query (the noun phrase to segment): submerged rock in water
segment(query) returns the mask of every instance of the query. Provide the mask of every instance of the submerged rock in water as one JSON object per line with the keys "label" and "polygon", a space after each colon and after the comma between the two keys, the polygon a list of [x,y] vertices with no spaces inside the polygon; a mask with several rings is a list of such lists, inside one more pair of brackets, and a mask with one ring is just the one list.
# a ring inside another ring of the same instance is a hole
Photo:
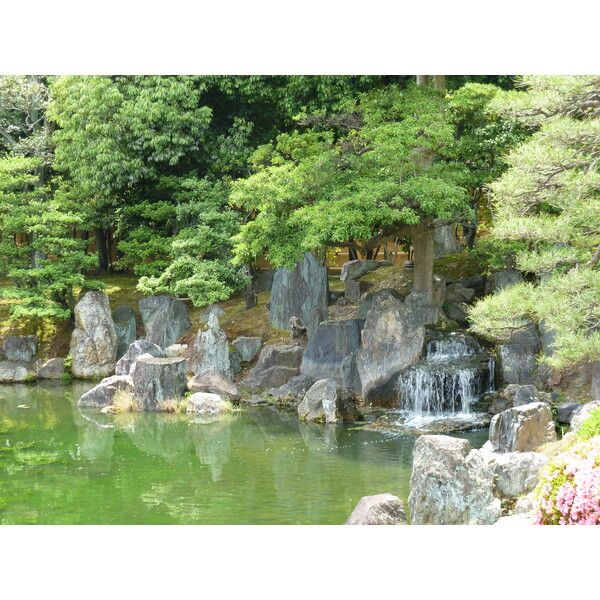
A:
{"label": "submerged rock in water", "polygon": [[99,291],[88,291],[75,307],[75,329],[72,334],[69,353],[72,357],[71,371],[74,376],[83,378],[102,377],[112,374],[115,368],[118,342],[111,313],[107,294]]}
{"label": "submerged rock in water", "polygon": [[363,428],[363,429],[408,435],[437,434],[444,434],[488,428],[492,417],[486,414],[476,413],[459,417],[443,417],[427,419],[411,419],[410,416],[406,417],[399,417],[397,413],[391,413],[376,419]]}
{"label": "submerged rock in water", "polygon": [[467,440],[440,435],[433,436],[423,435],[417,440],[414,449],[413,469],[410,484],[409,504],[412,524],[431,524],[438,525],[461,524],[491,524],[497,521],[501,515],[500,500],[493,496],[494,473],[478,451],[473,451]]}
{"label": "submerged rock in water", "polygon": [[362,497],[345,524],[348,525],[402,525],[407,524],[406,516],[403,502],[397,497],[388,493]]}

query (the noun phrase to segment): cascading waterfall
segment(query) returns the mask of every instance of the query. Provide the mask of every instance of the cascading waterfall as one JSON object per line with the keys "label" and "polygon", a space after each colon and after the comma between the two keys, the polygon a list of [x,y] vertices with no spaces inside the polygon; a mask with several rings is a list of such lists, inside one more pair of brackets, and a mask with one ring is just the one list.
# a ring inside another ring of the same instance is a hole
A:
{"label": "cascading waterfall", "polygon": [[400,376],[397,387],[401,409],[409,411],[412,418],[466,415],[471,414],[471,404],[482,396],[486,392],[494,389],[494,361],[487,352],[483,350],[475,339],[465,334],[441,334],[435,331],[427,342],[425,349],[425,359],[406,369]]}

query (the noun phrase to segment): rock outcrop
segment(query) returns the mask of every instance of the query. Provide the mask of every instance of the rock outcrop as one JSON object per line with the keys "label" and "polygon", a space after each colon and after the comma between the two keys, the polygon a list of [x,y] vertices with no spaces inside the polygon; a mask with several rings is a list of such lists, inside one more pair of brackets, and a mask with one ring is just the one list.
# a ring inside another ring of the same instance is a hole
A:
{"label": "rock outcrop", "polygon": [[139,301],[139,308],[146,334],[146,340],[164,348],[174,343],[189,331],[192,324],[189,318],[187,306],[184,301],[163,295],[145,298]]}
{"label": "rock outcrop", "polygon": [[61,379],[65,371],[64,362],[64,358],[54,358],[42,363],[38,368],[36,374],[39,379],[48,379],[50,380]]}
{"label": "rock outcrop", "polygon": [[298,408],[298,414],[301,419],[312,421],[322,421],[329,423],[360,420],[361,416],[355,403],[354,396],[350,391],[341,387],[334,378],[318,380],[306,393]]}
{"label": "rock outcrop", "polygon": [[462,524],[491,524],[497,521],[501,515],[500,500],[493,495],[494,474],[478,451],[473,451],[467,440],[441,435],[422,435],[415,444],[412,476],[410,482],[409,506],[412,524],[430,524],[439,525]]}
{"label": "rock outcrop", "polygon": [[303,325],[307,326],[311,319],[311,313],[317,307],[326,315],[328,303],[328,278],[326,265],[318,261],[311,252],[306,252],[304,260],[297,263],[294,270],[282,268],[276,270],[272,286],[269,313],[271,322],[274,326],[284,330],[288,328],[290,318],[294,316],[298,317]]}
{"label": "rock outcrop", "polygon": [[72,334],[69,353],[72,357],[71,371],[74,376],[82,378],[104,377],[113,373],[115,368],[118,342],[111,313],[107,294],[100,291],[88,291],[75,307],[75,328]]}
{"label": "rock outcrop", "polygon": [[402,525],[407,524],[406,516],[403,502],[397,497],[388,493],[362,497],[345,524],[348,525]]}

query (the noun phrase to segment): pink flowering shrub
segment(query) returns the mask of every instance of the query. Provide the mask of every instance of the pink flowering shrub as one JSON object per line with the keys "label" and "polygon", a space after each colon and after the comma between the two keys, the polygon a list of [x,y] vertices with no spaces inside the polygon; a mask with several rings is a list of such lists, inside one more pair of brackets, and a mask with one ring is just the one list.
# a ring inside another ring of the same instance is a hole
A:
{"label": "pink flowering shrub", "polygon": [[535,524],[586,525],[600,525],[600,437],[595,437],[587,442],[579,444],[568,452],[557,457],[546,469],[536,490],[538,506],[535,516]]}

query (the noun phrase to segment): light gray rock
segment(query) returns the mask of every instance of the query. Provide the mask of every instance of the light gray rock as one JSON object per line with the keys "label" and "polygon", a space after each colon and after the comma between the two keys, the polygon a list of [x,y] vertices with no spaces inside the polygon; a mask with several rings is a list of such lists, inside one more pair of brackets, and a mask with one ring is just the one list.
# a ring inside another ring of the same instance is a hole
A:
{"label": "light gray rock", "polygon": [[192,357],[190,363],[190,369],[195,374],[199,374],[206,370],[213,369],[221,372],[227,379],[232,380],[233,376],[231,369],[229,346],[225,332],[221,328],[215,314],[209,315],[208,325],[205,329],[200,328],[197,334],[192,350]]}
{"label": "light gray rock", "polygon": [[433,234],[433,246],[434,256],[437,258],[450,254],[454,254],[460,252],[460,246],[456,235],[455,226],[453,225],[443,225],[441,226],[435,226]]}
{"label": "light gray rock", "polygon": [[40,379],[48,379],[52,380],[57,379],[61,379],[65,371],[63,358],[52,358],[42,364],[37,370],[37,377]]}
{"label": "light gray rock", "polygon": [[204,323],[209,321],[210,315],[212,314],[219,319],[226,314],[225,312],[218,304],[214,303],[209,306],[203,313],[200,318],[200,323]]}
{"label": "light gray rock", "polygon": [[183,398],[187,385],[187,361],[183,358],[161,358],[149,356],[140,356],[136,361],[133,375],[134,395],[145,410],[162,410],[166,401],[177,400]]}
{"label": "light gray rock", "polygon": [[600,408],[600,401],[593,401],[586,404],[581,405],[572,415],[570,426],[570,431],[577,431],[581,426],[590,416],[591,412],[599,408]]}
{"label": "light gray rock", "polygon": [[500,500],[493,495],[493,486],[494,476],[492,470],[486,463],[481,453],[472,450],[468,441],[443,435],[421,435],[416,443],[414,449],[413,469],[410,484],[409,506],[412,524],[432,524],[437,525],[460,524],[492,524],[500,518],[501,514]]}
{"label": "light gray rock", "polygon": [[213,393],[196,392],[188,398],[187,412],[190,412],[202,414],[221,414],[231,412],[231,407],[227,401],[217,394]]}
{"label": "light gray rock", "polygon": [[139,301],[139,308],[146,334],[146,339],[162,348],[168,347],[189,332],[192,324],[189,318],[187,306],[183,300],[177,299],[162,295],[145,298]]}
{"label": "light gray rock", "polygon": [[294,377],[299,376],[299,369],[282,366],[274,366],[254,371],[246,378],[239,385],[252,390],[266,390],[280,387],[287,383]]}
{"label": "light gray rock", "polygon": [[107,294],[100,291],[88,291],[75,306],[75,328],[72,334],[69,354],[72,356],[71,372],[76,377],[84,378],[108,376],[114,372],[116,362],[117,346],[118,342],[111,313]]}
{"label": "light gray rock", "polygon": [[306,393],[298,408],[299,418],[311,421],[322,421],[329,423],[360,420],[361,416],[355,403],[354,396],[350,391],[343,388],[333,378],[318,380]]}
{"label": "light gray rock", "polygon": [[344,282],[350,280],[355,280],[360,278],[366,274],[382,267],[394,266],[392,262],[387,260],[380,261],[359,259],[346,262],[341,266],[340,280]]}
{"label": "light gray rock", "polygon": [[232,382],[226,379],[221,372],[211,369],[199,374],[190,379],[187,385],[188,389],[195,393],[200,392],[217,394],[222,397],[237,402],[240,398],[240,394],[236,385]]}
{"label": "light gray rock", "polygon": [[369,282],[348,279],[345,283],[345,292],[344,297],[348,300],[353,301],[357,301],[373,287],[373,284]]}
{"label": "light gray rock", "polygon": [[368,293],[365,297],[360,300],[358,312],[358,318],[365,320],[370,309],[374,302],[388,301],[393,304],[399,305],[404,302],[404,298],[397,290],[390,288],[385,288],[375,292]]}
{"label": "light gray rock", "polygon": [[300,373],[310,377],[315,380],[332,377],[341,384],[343,380],[343,364],[346,357],[357,350],[361,343],[361,333],[365,322],[360,319],[325,321],[319,325],[309,340],[306,350],[303,355]]}
{"label": "light gray rock", "polygon": [[233,348],[239,352],[243,362],[251,362],[258,354],[263,344],[263,338],[257,337],[246,337],[242,336],[235,339],[232,343]]}
{"label": "light gray rock", "polygon": [[182,356],[189,346],[186,344],[173,344],[164,349],[164,356],[170,358],[175,357]]}
{"label": "light gray rock", "polygon": [[495,271],[489,275],[486,282],[486,287],[485,289],[486,293],[496,293],[507,287],[520,283],[524,281],[523,277],[519,271],[512,270]]}
{"label": "light gray rock", "polygon": [[494,416],[490,424],[489,440],[486,444],[493,452],[525,452],[534,451],[543,444],[556,441],[557,437],[550,407],[545,402],[535,402],[511,408]]}
{"label": "light gray rock", "polygon": [[115,309],[112,315],[117,337],[117,360],[119,360],[127,351],[130,346],[136,339],[136,320],[133,308],[126,306],[120,306]]}
{"label": "light gray rock", "polygon": [[0,383],[17,383],[26,381],[34,376],[34,374],[29,364],[22,361],[0,361]]}
{"label": "light gray rock", "polygon": [[133,382],[130,376],[124,375],[114,375],[103,379],[97,386],[82,395],[79,399],[78,404],[80,407],[95,408],[102,408],[113,403],[114,397],[118,391],[123,391],[133,393]]}
{"label": "light gray rock", "polygon": [[600,401],[600,362],[598,362],[593,365],[592,369],[591,390],[591,395],[593,399]]}
{"label": "light gray rock", "polygon": [[137,340],[129,346],[127,351],[118,361],[115,368],[115,375],[128,375],[132,376],[132,369],[137,358],[144,354],[149,354],[155,357],[165,357],[165,351],[157,345],[145,340]]}
{"label": "light gray rock", "polygon": [[388,493],[362,497],[345,524],[348,525],[406,525],[407,521],[403,502],[397,497]]}
{"label": "light gray rock", "polygon": [[448,318],[460,324],[464,324],[467,323],[468,312],[469,308],[466,303],[448,303],[446,310],[446,314]]}
{"label": "light gray rock", "polygon": [[240,386],[255,390],[262,389],[278,388],[286,383],[292,378],[300,374],[300,366],[304,350],[300,346],[290,345],[276,347],[274,346],[265,346],[262,350],[255,366],[240,383]]}
{"label": "light gray rock", "polygon": [[361,381],[362,395],[367,401],[392,406],[397,397],[395,385],[401,370],[417,361],[421,354],[425,333],[418,307],[414,309],[410,306],[397,300],[393,295],[381,295],[373,300],[363,327],[361,348],[357,351],[356,366]]}
{"label": "light gray rock", "polygon": [[37,351],[38,339],[36,335],[22,336],[11,336],[13,335],[5,337],[3,344],[3,351],[8,361],[15,362],[24,362],[28,363],[32,361]]}
{"label": "light gray rock", "polygon": [[453,303],[468,303],[473,297],[475,292],[473,289],[464,287],[459,283],[452,283],[446,287],[446,302]]}
{"label": "light gray rock", "polygon": [[308,325],[311,313],[318,306],[326,315],[328,303],[328,278],[326,265],[318,261],[311,252],[306,252],[304,260],[297,263],[294,271],[283,268],[276,271],[271,292],[270,309],[270,321],[276,327],[286,330],[289,325],[289,319],[293,316],[298,317],[303,325]]}
{"label": "light gray rock", "polygon": [[509,452],[500,454],[494,453],[491,458],[490,464],[495,476],[495,494],[502,499],[515,499],[532,491],[538,484],[540,477],[540,470],[548,464],[548,457],[536,452]]}

